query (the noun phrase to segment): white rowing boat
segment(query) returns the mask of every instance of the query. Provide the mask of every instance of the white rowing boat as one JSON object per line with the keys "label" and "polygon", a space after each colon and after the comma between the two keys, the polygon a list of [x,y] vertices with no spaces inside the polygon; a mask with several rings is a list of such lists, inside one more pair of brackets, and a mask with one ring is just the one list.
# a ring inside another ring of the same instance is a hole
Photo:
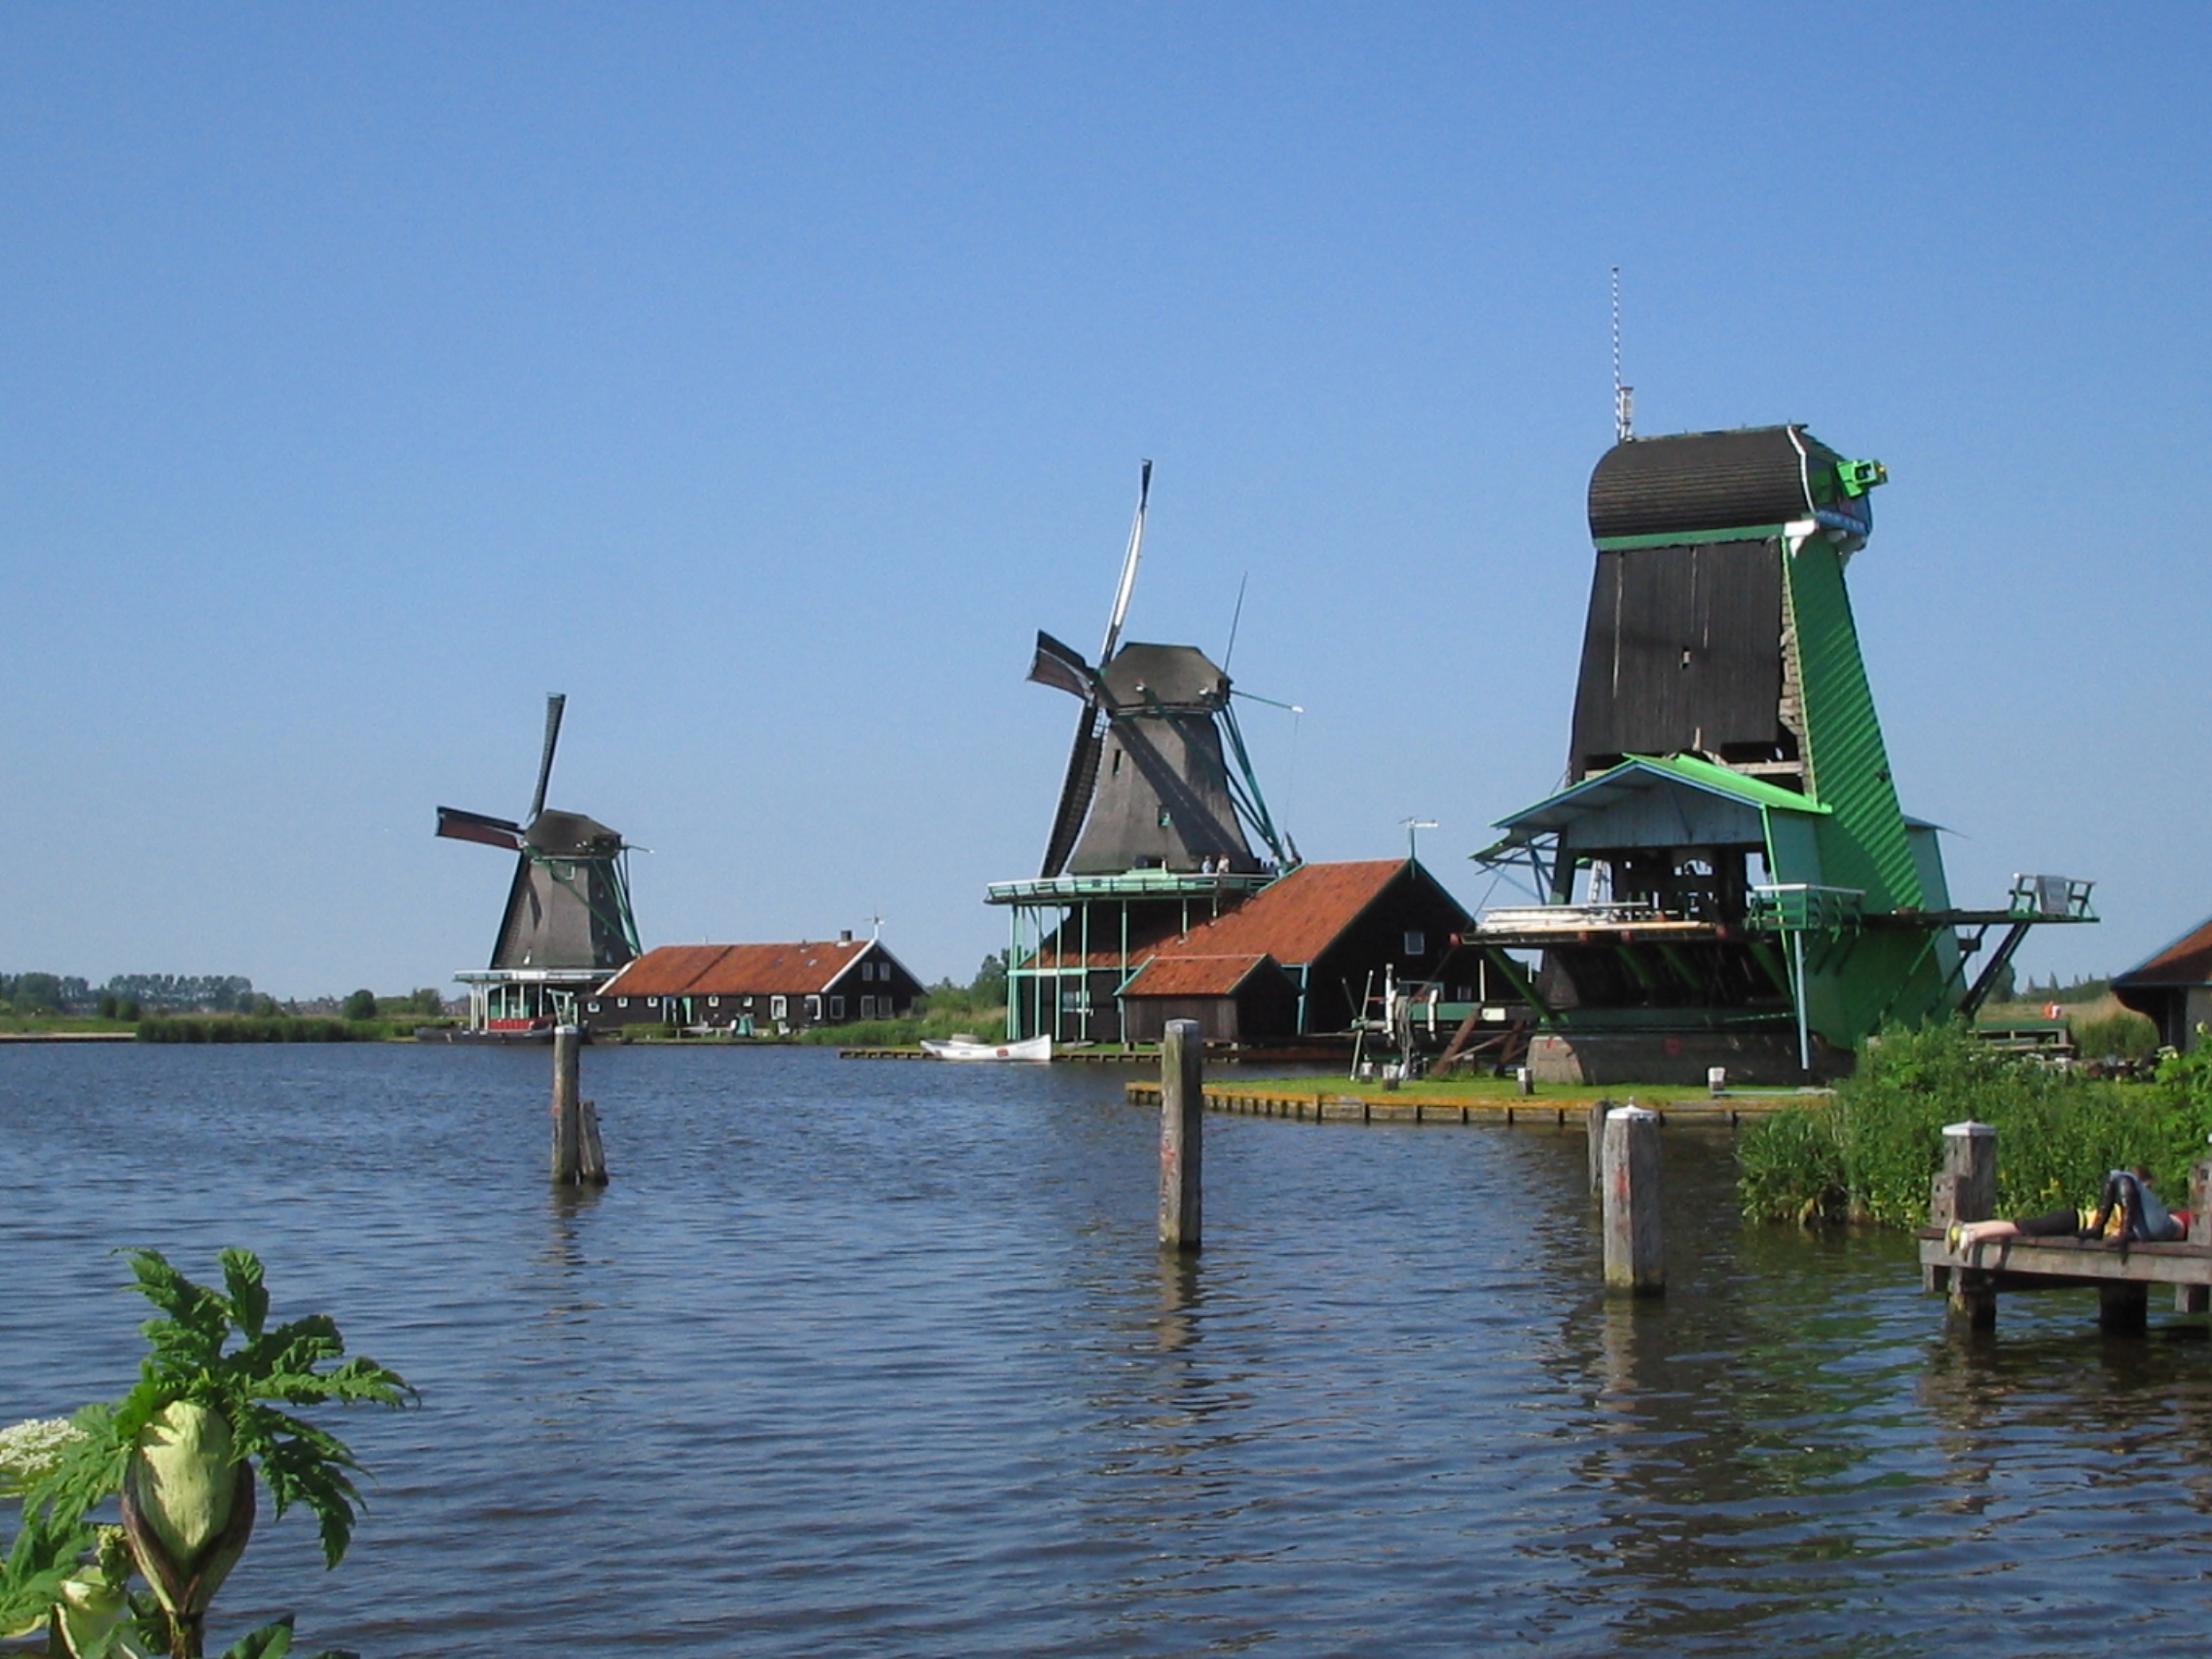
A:
{"label": "white rowing boat", "polygon": [[1048,1034],[1014,1042],[992,1044],[977,1040],[958,1037],[948,1040],[922,1040],[919,1046],[934,1058],[956,1061],[1049,1061],[1051,1057],[1051,1039]]}

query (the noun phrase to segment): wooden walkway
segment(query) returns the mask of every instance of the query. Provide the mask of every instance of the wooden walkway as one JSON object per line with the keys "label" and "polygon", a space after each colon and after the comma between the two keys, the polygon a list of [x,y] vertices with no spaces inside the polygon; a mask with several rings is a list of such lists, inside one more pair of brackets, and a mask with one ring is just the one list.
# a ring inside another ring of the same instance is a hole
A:
{"label": "wooden walkway", "polygon": [[2175,1310],[2187,1313],[2212,1312],[2212,1161],[2199,1161],[2191,1171],[2189,1235],[2185,1240],[2158,1243],[2053,1236],[2008,1236],[1962,1247],[1951,1243],[1951,1224],[1991,1218],[1997,1188],[1997,1136],[1991,1125],[1969,1122],[1944,1127],[1943,1166],[1931,1183],[1930,1224],[1918,1232],[1923,1289],[1947,1297],[1947,1319],[1956,1329],[1987,1331],[1995,1326],[1998,1295],[2005,1292],[2093,1288],[2099,1293],[2099,1324],[2111,1332],[2140,1332],[2145,1328],[2152,1286],[2171,1286]]}
{"label": "wooden walkway", "polygon": [[[1356,1095],[1326,1088],[1299,1091],[1251,1089],[1216,1083],[1201,1089],[1205,1108],[1212,1112],[1321,1122],[1461,1124],[1535,1124],[1585,1129],[1594,1105],[1636,1105],[1636,1101],[1592,1095],[1569,1097],[1423,1095],[1404,1091]],[[1792,1097],[1750,1096],[1645,1103],[1665,1122],[1730,1128],[1745,1120],[1766,1116],[1793,1102]],[[1132,1082],[1124,1087],[1132,1104],[1158,1105],[1161,1091],[1159,1082]]]}
{"label": "wooden walkway", "polygon": [[2093,1287],[2100,1294],[2099,1323],[2109,1329],[2139,1329],[2145,1324],[2151,1286],[2172,1286],[2176,1312],[2212,1311],[2212,1246],[2195,1242],[2129,1243],[2122,1248],[2103,1240],[2057,1237],[2010,1237],[1959,1250],[1948,1244],[1945,1229],[1920,1229],[1920,1256],[1926,1289],[1958,1300],[1966,1323],[1984,1327],[1994,1322],[1995,1296],[2007,1292]]}
{"label": "wooden walkway", "polygon": [[[1255,1050],[1246,1051],[1208,1052],[1207,1065],[1240,1065],[1343,1064],[1341,1053],[1307,1050]],[[1051,1063],[1134,1064],[1157,1068],[1161,1061],[1158,1050],[1136,1051],[1070,1048],[1055,1050],[1051,1057]],[[915,1046],[881,1046],[873,1047],[840,1047],[839,1058],[865,1060],[928,1060],[934,1058]]]}

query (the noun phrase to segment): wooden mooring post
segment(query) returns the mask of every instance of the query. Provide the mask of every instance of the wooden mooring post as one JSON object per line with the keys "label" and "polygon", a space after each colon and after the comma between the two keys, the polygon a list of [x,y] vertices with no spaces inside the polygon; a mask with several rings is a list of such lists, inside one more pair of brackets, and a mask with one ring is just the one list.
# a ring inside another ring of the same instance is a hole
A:
{"label": "wooden mooring post", "polygon": [[1604,1119],[1603,1141],[1604,1272],[1607,1290],[1639,1295],[1660,1295],[1666,1286],[1661,1210],[1661,1121],[1657,1113],[1633,1105],[1614,1109]]}
{"label": "wooden mooring post", "polygon": [[[1601,1198],[1604,1190],[1604,1141],[1605,1122],[1615,1103],[1608,1098],[1601,1098],[1591,1103],[1587,1111],[1587,1171],[1589,1191],[1593,1198]],[[1628,1103],[1635,1104],[1632,1098]]]}
{"label": "wooden mooring post", "polygon": [[1159,1240],[1161,1249],[1193,1253],[1200,1248],[1202,1228],[1203,1047],[1200,1025],[1197,1020],[1177,1019],[1166,1022],[1161,1052],[1161,1106],[1160,1138]]}
{"label": "wooden mooring post", "polygon": [[551,1178],[556,1185],[607,1184],[608,1174],[594,1102],[580,1098],[580,1066],[581,1029],[573,1024],[563,1024],[555,1029],[552,1103]]}
{"label": "wooden mooring post", "polygon": [[[1932,1182],[1930,1219],[1933,1227],[1947,1230],[1954,1224],[1991,1219],[1995,1211],[1997,1177],[1997,1132],[1992,1125],[1969,1121],[1945,1125],[1942,1131],[1943,1163]],[[1975,1268],[1949,1272],[1946,1284],[1937,1285],[1932,1270],[1924,1269],[1924,1287],[1947,1289],[1946,1321],[1955,1327],[1969,1330],[1993,1328],[1996,1318],[1995,1273]]]}

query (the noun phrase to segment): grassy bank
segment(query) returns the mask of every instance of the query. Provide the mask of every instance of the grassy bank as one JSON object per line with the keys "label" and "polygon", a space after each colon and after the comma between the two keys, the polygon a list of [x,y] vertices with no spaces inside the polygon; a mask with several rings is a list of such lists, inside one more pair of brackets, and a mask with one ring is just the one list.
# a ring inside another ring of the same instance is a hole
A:
{"label": "grassy bank", "polygon": [[188,1015],[152,1017],[139,1021],[135,1029],[138,1041],[154,1043],[309,1043],[380,1042],[412,1035],[413,1025],[397,1026],[385,1020],[352,1020],[314,1016]]}
{"label": "grassy bank", "polygon": [[1960,1027],[1888,1033],[1864,1052],[1858,1072],[1825,1100],[1789,1109],[1745,1130],[1739,1145],[1742,1209],[1751,1219],[1803,1221],[1821,1217],[1910,1227],[1926,1216],[1931,1179],[1940,1166],[1942,1125],[1970,1119],[1995,1125],[1999,1134],[1999,1215],[2021,1215],[2093,1201],[2106,1169],[2145,1164],[2163,1193],[2180,1202],[2194,1161],[2205,1155],[2212,1123],[2212,1059],[2196,1056],[2168,1059],[2151,1082],[2133,1083],[2093,1080],[1986,1049]]}
{"label": "grassy bank", "polygon": [[1006,1029],[1006,1008],[981,1009],[957,1007],[927,1010],[915,1018],[862,1021],[811,1028],[798,1034],[797,1040],[804,1044],[861,1048],[909,1047],[925,1039],[941,1040],[964,1033],[994,1042],[1002,1040]]}

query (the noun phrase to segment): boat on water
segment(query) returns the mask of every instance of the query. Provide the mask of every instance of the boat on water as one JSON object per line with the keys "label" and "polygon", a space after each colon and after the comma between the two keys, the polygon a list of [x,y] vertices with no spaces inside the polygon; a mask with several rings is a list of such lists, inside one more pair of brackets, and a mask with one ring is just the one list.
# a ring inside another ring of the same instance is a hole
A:
{"label": "boat on water", "polygon": [[1013,1042],[994,1044],[960,1035],[947,1040],[921,1040],[920,1047],[927,1054],[938,1059],[956,1061],[1049,1061],[1051,1057],[1051,1039],[1047,1034]]}

